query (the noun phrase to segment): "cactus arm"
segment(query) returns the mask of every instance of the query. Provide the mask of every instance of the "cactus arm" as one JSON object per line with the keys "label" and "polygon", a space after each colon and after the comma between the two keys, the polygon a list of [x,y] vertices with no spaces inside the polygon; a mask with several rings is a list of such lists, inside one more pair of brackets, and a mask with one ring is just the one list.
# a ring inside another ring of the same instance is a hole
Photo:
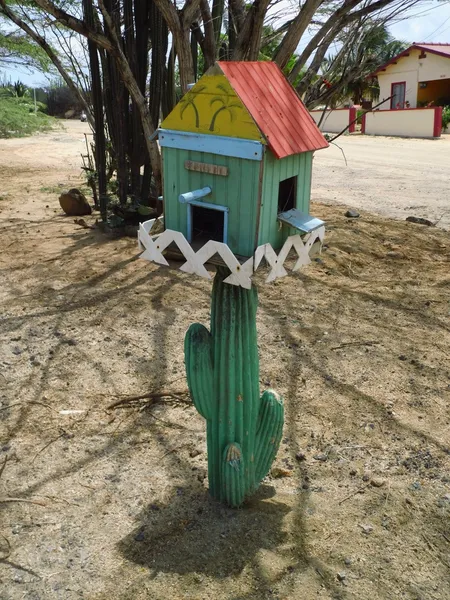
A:
{"label": "cactus arm", "polygon": [[261,402],[258,420],[258,426],[256,434],[255,463],[256,486],[268,474],[281,442],[284,418],[284,407],[282,399],[274,390],[266,390],[261,397]]}
{"label": "cactus arm", "polygon": [[186,334],[184,347],[187,378],[188,385],[191,397],[198,412],[206,419],[212,419],[213,415],[212,405],[213,399],[213,375],[212,352],[212,340],[209,331],[201,324],[195,323],[190,326]]}

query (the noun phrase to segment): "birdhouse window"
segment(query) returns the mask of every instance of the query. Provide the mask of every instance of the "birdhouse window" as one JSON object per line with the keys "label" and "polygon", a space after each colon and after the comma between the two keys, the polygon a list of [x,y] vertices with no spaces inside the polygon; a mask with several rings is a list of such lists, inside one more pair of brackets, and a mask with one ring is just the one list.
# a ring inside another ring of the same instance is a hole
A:
{"label": "birdhouse window", "polygon": [[191,209],[192,211],[192,242],[205,242],[209,240],[224,242],[225,218],[226,213],[220,210],[215,210],[193,205]]}
{"label": "birdhouse window", "polygon": [[279,183],[278,202],[278,213],[285,212],[294,208],[296,204],[297,188],[297,175],[284,180]]}

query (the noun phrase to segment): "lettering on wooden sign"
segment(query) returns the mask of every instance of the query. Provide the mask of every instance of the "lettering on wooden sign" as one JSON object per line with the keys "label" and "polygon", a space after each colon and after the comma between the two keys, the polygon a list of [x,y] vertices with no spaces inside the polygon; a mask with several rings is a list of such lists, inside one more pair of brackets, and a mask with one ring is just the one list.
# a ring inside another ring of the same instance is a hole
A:
{"label": "lettering on wooden sign", "polygon": [[186,160],[184,164],[185,168],[189,170],[199,172],[211,174],[215,175],[228,176],[228,167],[199,162],[188,160]]}

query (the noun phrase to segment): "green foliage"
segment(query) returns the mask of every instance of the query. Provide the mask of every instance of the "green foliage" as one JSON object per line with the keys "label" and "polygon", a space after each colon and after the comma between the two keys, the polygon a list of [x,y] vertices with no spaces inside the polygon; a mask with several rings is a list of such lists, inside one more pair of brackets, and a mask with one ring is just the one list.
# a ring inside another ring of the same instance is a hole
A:
{"label": "green foliage", "polygon": [[358,125],[362,125],[362,119],[363,115],[368,111],[360,109],[357,112],[357,123]]}
{"label": "green foliage", "polygon": [[[35,105],[34,101],[30,95],[23,97],[18,97],[16,100],[18,105],[22,106],[28,109],[29,112],[35,112]],[[38,112],[45,113],[47,112],[47,107],[44,103],[36,101],[36,109]]]}
{"label": "green foliage", "polygon": [[443,107],[442,120],[442,129],[445,131],[448,127],[450,124],[450,105]]}
{"label": "green foliage", "polygon": [[34,96],[32,96],[31,90],[25,86],[22,82],[18,81],[13,84],[5,82],[0,85],[0,99],[5,98],[14,98],[17,104],[21,105],[27,108],[30,112],[34,112],[36,110],[43,113],[47,113],[47,105],[43,102],[38,101],[34,102]]}
{"label": "green foliage", "polygon": [[379,87],[377,81],[369,77],[372,72],[395,56],[402,52],[407,46],[404,42],[394,39],[385,25],[381,25],[368,20],[357,32],[351,27],[343,30],[337,41],[341,43],[345,51],[340,51],[337,55],[326,58],[323,62],[321,69],[322,75],[316,82],[319,87],[316,91],[316,95],[319,99],[326,90],[326,81],[332,85],[332,93],[326,94],[330,106],[334,106],[350,98],[358,105],[363,99],[374,100],[379,96]]}
{"label": "green foliage", "polygon": [[[27,136],[40,131],[45,131],[51,129],[55,122],[40,110],[34,113],[34,102],[28,98],[2,97],[0,94],[0,138],[6,138]],[[38,103],[38,108],[45,109],[45,105]]]}
{"label": "green foliage", "polygon": [[11,97],[22,98],[26,96],[30,96],[30,92],[28,88],[22,82],[18,80],[14,84],[10,83],[6,83],[0,87],[0,97]]}
{"label": "green foliage", "polygon": [[52,64],[49,58],[42,48],[32,41],[27,35],[16,32],[11,33],[0,30],[0,64],[14,64],[25,65],[41,71],[48,71]]}
{"label": "green foliage", "polygon": [[261,47],[260,52],[259,59],[265,61],[272,60],[275,53],[283,37],[283,34],[277,34],[272,26],[268,25],[263,27],[263,32],[262,36],[263,40],[267,40],[264,46]]}
{"label": "green foliage", "polygon": [[26,94],[27,96],[28,91],[26,87],[22,82],[18,80],[18,81],[15,82],[13,87],[14,91],[16,97],[20,98],[25,96]]}
{"label": "green foliage", "polygon": [[[288,77],[295,65],[299,57],[295,54],[292,54],[288,61],[288,62],[283,70],[284,74]],[[294,87],[297,87],[301,80],[304,76],[306,72],[306,68],[302,68],[299,72],[295,79],[291,82]]]}

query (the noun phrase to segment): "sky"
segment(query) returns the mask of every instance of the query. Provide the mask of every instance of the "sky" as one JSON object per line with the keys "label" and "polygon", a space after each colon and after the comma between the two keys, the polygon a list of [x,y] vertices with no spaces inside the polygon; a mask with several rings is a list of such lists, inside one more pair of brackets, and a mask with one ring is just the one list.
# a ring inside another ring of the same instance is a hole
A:
{"label": "sky", "polygon": [[422,7],[419,5],[411,10],[410,13],[405,15],[402,21],[393,25],[389,28],[394,37],[407,42],[421,42],[450,43],[450,1],[444,2],[438,2],[434,1],[426,4]]}
{"label": "sky", "polygon": [[[390,31],[395,38],[408,43],[419,42],[431,42],[450,43],[450,0],[443,1],[432,0],[422,2],[403,16],[400,20],[389,27]],[[5,76],[13,81],[20,80],[27,85],[36,87],[48,85],[48,81],[43,73],[33,72],[24,68],[15,67],[10,69],[1,69],[0,74],[1,79]],[[308,43],[310,37],[305,35],[300,44],[299,51]]]}

